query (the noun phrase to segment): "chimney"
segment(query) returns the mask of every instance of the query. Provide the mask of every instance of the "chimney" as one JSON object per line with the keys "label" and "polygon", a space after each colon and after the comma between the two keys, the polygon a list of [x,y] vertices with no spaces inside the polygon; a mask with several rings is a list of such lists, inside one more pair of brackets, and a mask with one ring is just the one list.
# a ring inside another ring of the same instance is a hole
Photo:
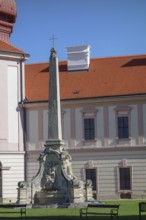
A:
{"label": "chimney", "polygon": [[68,71],[76,71],[87,70],[89,69],[90,61],[90,47],[89,45],[86,45],[82,46],[77,46],[71,47],[67,47],[67,63]]}

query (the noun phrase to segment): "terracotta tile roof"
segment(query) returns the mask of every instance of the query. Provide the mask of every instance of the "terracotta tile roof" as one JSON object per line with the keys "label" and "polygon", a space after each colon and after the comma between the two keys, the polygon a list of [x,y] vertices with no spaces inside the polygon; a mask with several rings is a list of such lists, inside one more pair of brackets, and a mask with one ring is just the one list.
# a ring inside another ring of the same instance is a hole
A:
{"label": "terracotta tile roof", "polygon": [[8,43],[4,42],[5,41],[0,40],[0,51],[4,51],[18,53],[24,53],[22,54],[26,53],[24,51],[17,48]]}
{"label": "terracotta tile roof", "polygon": [[[60,77],[60,81],[61,99],[71,99],[84,98],[99,97],[112,96],[123,95],[142,94],[146,93],[146,55],[137,55],[139,56],[116,57],[95,59],[91,59],[89,71],[85,71],[67,72],[67,62],[63,61],[59,63]],[[29,101],[44,101],[48,99],[48,79],[49,63],[37,63],[35,64],[27,64],[25,67],[26,96]]]}

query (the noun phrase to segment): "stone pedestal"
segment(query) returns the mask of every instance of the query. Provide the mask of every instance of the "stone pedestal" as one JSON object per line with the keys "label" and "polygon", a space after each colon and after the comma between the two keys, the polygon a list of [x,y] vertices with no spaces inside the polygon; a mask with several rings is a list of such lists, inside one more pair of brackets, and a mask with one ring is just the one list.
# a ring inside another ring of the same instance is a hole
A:
{"label": "stone pedestal", "polygon": [[87,201],[93,198],[93,195],[92,186],[86,186],[86,199]]}
{"label": "stone pedestal", "polygon": [[27,188],[19,188],[17,189],[18,191],[18,203],[21,204],[26,204],[27,202]]}
{"label": "stone pedestal", "polygon": [[41,205],[52,204],[59,204],[63,203],[64,200],[65,202],[65,194],[62,192],[55,191],[49,192],[43,191],[45,192],[38,192],[35,194],[34,203],[37,204]]}
{"label": "stone pedestal", "polygon": [[80,187],[72,186],[71,199],[72,203],[80,203],[85,202],[85,189]]}

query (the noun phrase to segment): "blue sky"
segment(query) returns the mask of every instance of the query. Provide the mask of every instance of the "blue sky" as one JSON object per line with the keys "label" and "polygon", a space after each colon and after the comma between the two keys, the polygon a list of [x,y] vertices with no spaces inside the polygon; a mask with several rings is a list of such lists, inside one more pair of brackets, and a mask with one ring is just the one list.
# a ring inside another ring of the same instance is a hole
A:
{"label": "blue sky", "polygon": [[58,38],[55,41],[55,47],[57,50],[59,60],[67,60],[66,51],[66,47],[70,46],[87,45],[91,45],[91,57],[122,56],[136,54],[146,54],[146,0],[16,0],[17,8],[17,18],[13,33],[11,36],[11,42],[12,44],[30,54],[30,58],[27,62],[29,63],[44,62],[48,61],[50,54],[50,50],[52,46],[52,42],[49,40],[53,34]]}

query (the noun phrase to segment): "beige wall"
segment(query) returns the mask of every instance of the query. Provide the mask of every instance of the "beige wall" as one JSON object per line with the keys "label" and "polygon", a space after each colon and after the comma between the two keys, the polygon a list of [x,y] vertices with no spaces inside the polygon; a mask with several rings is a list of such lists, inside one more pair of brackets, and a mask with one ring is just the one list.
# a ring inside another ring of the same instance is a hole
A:
{"label": "beige wall", "polygon": [[[146,180],[146,106],[145,101],[137,100],[132,102],[130,97],[130,100],[115,100],[99,103],[94,101],[94,103],[69,103],[69,105],[62,103],[62,120],[63,135],[67,146],[72,157],[73,168],[74,174],[84,181],[85,175],[84,170],[88,161],[92,161],[97,170],[97,198],[102,199],[116,199],[120,198],[120,192],[118,192],[117,167],[119,167],[121,161],[126,160],[129,166],[132,167],[132,198],[146,198],[146,188],[145,184]],[[27,141],[28,156],[27,165],[27,177],[29,181],[37,172],[39,165],[37,159],[44,147],[43,145],[47,136],[47,125],[48,121],[47,108],[47,103],[42,105],[43,106],[31,105],[27,106],[27,124],[28,128]],[[91,108],[96,112],[96,141],[83,141],[83,133],[82,129],[83,123],[82,118],[83,114],[83,110]],[[116,116],[116,112],[118,108],[128,112],[129,116],[130,139],[119,141],[117,137]],[[40,133],[42,133],[43,141],[40,137]]]}
{"label": "beige wall", "polygon": [[[120,145],[127,146],[133,146],[144,145],[146,138],[146,127],[145,123],[146,119],[146,104],[141,104],[143,110],[142,111],[143,115],[141,115],[141,111],[138,111],[138,104],[134,104],[128,105],[128,103],[122,104],[130,109],[129,114],[129,124],[130,136],[128,140],[117,140],[116,110],[115,110],[118,106],[122,107],[117,102],[117,105],[112,105],[106,106],[106,111],[104,105],[95,104],[91,106],[97,111],[95,120],[96,124],[96,137],[95,141],[83,141],[83,123],[82,119],[83,115],[82,113],[82,109],[86,109],[88,107],[82,107],[76,106],[76,108],[63,108],[62,126],[63,130],[63,136],[65,141],[68,148],[77,148],[77,149],[90,147],[95,148],[109,147],[122,146]],[[46,107],[42,108],[30,106],[27,110],[27,146],[28,150],[36,150],[42,149],[44,143],[47,138],[48,114]]]}

